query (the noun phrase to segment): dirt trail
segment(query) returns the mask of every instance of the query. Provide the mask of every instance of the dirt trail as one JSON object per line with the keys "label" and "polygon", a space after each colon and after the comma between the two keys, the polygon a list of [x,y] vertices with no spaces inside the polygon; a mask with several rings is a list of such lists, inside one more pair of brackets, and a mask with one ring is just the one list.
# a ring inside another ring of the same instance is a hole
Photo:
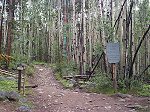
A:
{"label": "dirt trail", "polygon": [[108,95],[90,93],[78,92],[72,91],[74,90],[69,90],[63,89],[55,79],[54,80],[53,74],[51,69],[40,66],[36,66],[36,73],[34,78],[32,80],[31,78],[33,84],[37,84],[39,85],[37,88],[33,89],[33,95],[28,98],[32,101],[34,101],[33,102],[35,106],[32,110],[34,112],[135,112],[135,111],[128,108],[125,105],[136,103],[131,100],[133,99],[126,99],[129,101],[120,101],[120,99],[115,98],[107,96]]}

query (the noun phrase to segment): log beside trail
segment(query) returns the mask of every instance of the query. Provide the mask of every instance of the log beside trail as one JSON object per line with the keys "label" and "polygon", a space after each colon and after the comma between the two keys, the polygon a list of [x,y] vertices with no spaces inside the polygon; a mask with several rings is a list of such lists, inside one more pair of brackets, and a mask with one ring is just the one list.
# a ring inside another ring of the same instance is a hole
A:
{"label": "log beside trail", "polygon": [[17,73],[15,73],[1,69],[0,70],[0,74],[3,75],[12,76],[10,77],[18,78],[18,77]]}
{"label": "log beside trail", "polygon": [[[37,85],[29,85],[25,86],[25,88],[35,88],[39,86]],[[12,87],[15,88],[19,88],[17,87]],[[23,86],[20,87],[23,88]]]}
{"label": "log beside trail", "polygon": [[[88,80],[89,78],[90,77],[87,75],[75,75],[73,76],[63,76],[63,78],[69,80],[69,79],[73,79],[78,80],[78,79],[83,80]],[[89,76],[91,77],[94,77],[94,75]]]}

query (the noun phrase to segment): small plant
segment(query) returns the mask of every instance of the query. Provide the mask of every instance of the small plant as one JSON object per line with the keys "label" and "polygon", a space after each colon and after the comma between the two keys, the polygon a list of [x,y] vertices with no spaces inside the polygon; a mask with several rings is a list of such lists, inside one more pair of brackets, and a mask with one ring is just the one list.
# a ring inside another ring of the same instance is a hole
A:
{"label": "small plant", "polygon": [[17,87],[17,82],[16,81],[8,80],[1,80],[0,83],[0,91],[11,91],[18,90],[14,87]]}
{"label": "small plant", "polygon": [[142,82],[137,80],[133,80],[132,82],[131,80],[131,89],[140,90],[141,90],[141,89],[143,85],[143,83]]}
{"label": "small plant", "polygon": [[33,61],[32,64],[35,65],[47,65],[47,63],[43,62]]}
{"label": "small plant", "polygon": [[63,79],[60,73],[56,73],[55,76],[56,80],[58,80],[65,88],[69,88],[73,87],[73,83],[72,85],[68,80]]}
{"label": "small plant", "polygon": [[143,84],[142,89],[141,91],[138,91],[138,94],[142,96],[150,96],[150,85],[146,84]]}
{"label": "small plant", "polygon": [[64,64],[62,71],[62,74],[67,75],[73,75],[78,73],[77,68],[74,62],[72,60],[71,62],[67,64],[68,63]]}
{"label": "small plant", "polygon": [[102,93],[100,92],[105,93],[109,93],[109,94],[113,93],[112,83],[110,79],[105,75],[101,73],[97,73],[95,77],[91,79],[91,83],[90,84],[94,84],[94,86],[90,86],[89,84],[89,88],[88,88],[91,92]]}
{"label": "small plant", "polygon": [[55,78],[66,88],[70,88],[74,86],[73,85],[69,80],[63,79],[63,76],[68,75],[72,75],[77,74],[77,68],[74,62],[72,61],[69,63],[66,62],[66,61],[62,61],[58,63],[56,63],[56,66],[53,66],[55,74]]}
{"label": "small plant", "polygon": [[54,70],[56,73],[58,72],[63,75],[66,75],[77,74],[77,68],[74,62],[72,61],[69,63],[65,62],[67,61],[63,61],[59,63],[56,63],[56,67],[55,65]]}
{"label": "small plant", "polygon": [[33,76],[33,75],[35,71],[34,66],[32,65],[28,65],[30,66],[27,66],[25,70],[25,74],[28,76]]}

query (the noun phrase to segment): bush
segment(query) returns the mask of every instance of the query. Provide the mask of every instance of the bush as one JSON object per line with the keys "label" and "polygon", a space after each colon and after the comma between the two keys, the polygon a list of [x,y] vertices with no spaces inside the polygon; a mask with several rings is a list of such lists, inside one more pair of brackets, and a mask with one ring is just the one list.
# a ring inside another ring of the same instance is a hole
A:
{"label": "bush", "polygon": [[60,73],[56,73],[55,76],[56,80],[57,80],[66,88],[70,88],[74,86],[70,83],[70,81],[63,79],[61,74]]}
{"label": "bush", "polygon": [[58,72],[62,75],[68,75],[77,74],[78,70],[77,72],[77,68],[74,62],[72,61],[69,63],[68,63],[64,61],[63,61],[59,63],[56,63],[56,65],[54,69],[55,72]]}
{"label": "bush", "polygon": [[44,62],[34,61],[33,60],[32,64],[37,65],[45,65],[46,66],[48,64]]}
{"label": "bush", "polygon": [[72,60],[71,62],[67,64],[68,63],[65,64],[62,70],[62,73],[65,75],[76,75],[78,71],[77,72],[77,68],[74,62]]}
{"label": "bush", "polygon": [[97,74],[96,75],[96,76],[91,79],[92,84],[94,84],[94,86],[89,88],[90,91],[100,93],[100,92],[105,93],[112,93],[113,92],[112,83],[112,82],[105,74],[99,73]]}
{"label": "bush", "polygon": [[131,80],[131,89],[138,90],[140,90],[142,88],[143,84],[142,82],[137,80],[133,80],[132,82]]}
{"label": "bush", "polygon": [[56,66],[53,66],[55,74],[55,78],[66,88],[70,88],[73,87],[73,84],[68,80],[63,79],[63,76],[68,75],[73,75],[77,74],[77,68],[74,62],[72,61],[69,63],[68,63],[65,61],[61,61],[60,63],[56,63]]}
{"label": "bush", "polygon": [[0,91],[10,91],[15,90],[17,89],[13,87],[17,87],[17,82],[16,81],[8,80],[2,80],[4,81],[0,81]]}
{"label": "bush", "polygon": [[138,91],[138,94],[142,96],[150,96],[150,85],[146,84],[143,84],[141,91]]}
{"label": "bush", "polygon": [[25,74],[28,76],[33,76],[33,75],[35,71],[34,66],[32,65],[28,65],[25,70]]}

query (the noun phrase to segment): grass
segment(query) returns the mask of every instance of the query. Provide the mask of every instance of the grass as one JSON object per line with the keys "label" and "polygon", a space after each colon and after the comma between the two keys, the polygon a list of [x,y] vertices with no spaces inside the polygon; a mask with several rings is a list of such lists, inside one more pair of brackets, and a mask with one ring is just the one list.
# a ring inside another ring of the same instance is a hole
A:
{"label": "grass", "polygon": [[34,61],[31,63],[34,65],[46,65],[48,64],[44,62]]}
{"label": "grass", "polygon": [[32,65],[39,65],[48,67],[55,68],[56,68],[56,64],[54,62],[54,64],[43,62],[38,61],[34,61],[33,60]]}
{"label": "grass", "polygon": [[13,87],[17,87],[17,82],[15,81],[7,80],[3,80],[1,81],[0,82],[0,91],[18,91],[16,90],[18,89]]}

